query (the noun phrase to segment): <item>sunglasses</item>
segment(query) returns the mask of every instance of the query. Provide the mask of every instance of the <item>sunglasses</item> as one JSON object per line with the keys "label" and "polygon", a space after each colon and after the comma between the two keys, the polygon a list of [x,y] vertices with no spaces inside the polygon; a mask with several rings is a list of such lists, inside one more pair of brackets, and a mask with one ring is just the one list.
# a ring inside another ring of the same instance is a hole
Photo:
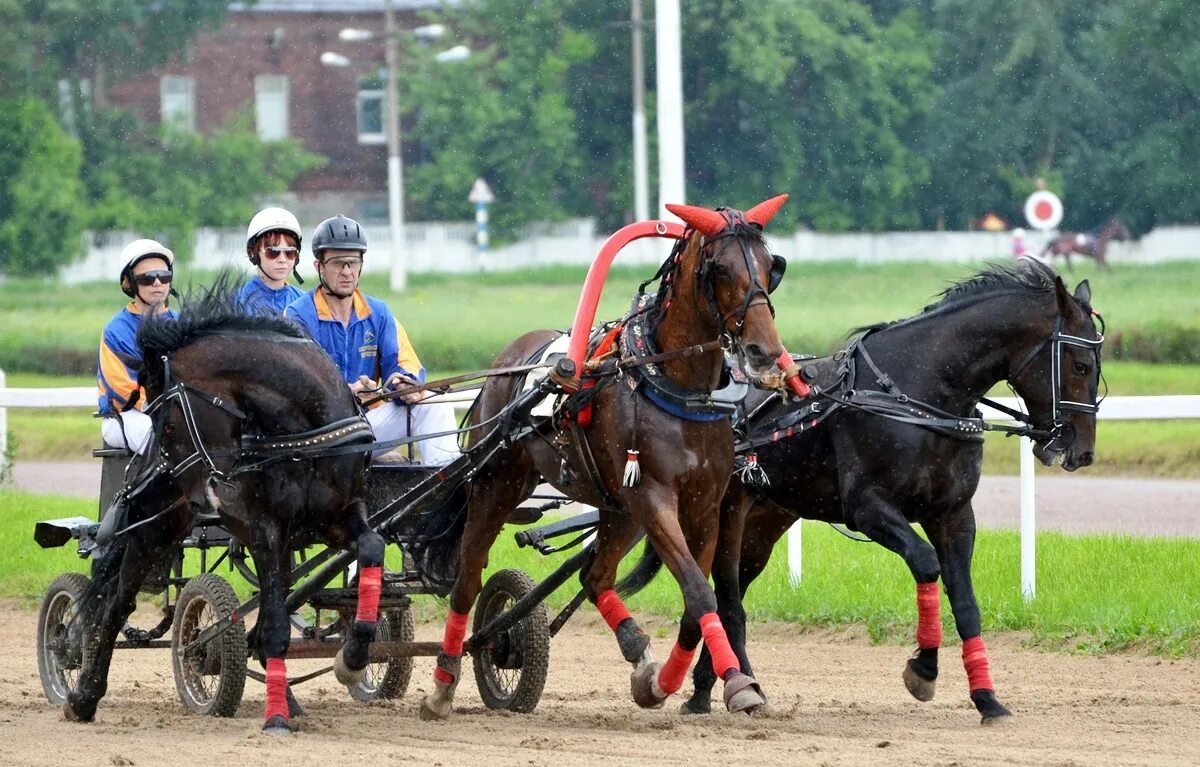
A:
{"label": "sunglasses", "polygon": [[288,246],[269,246],[264,249],[268,258],[278,257],[282,256],[290,259],[297,258],[299,253],[299,248]]}
{"label": "sunglasses", "polygon": [[334,258],[322,261],[324,265],[336,271],[340,271],[343,269],[358,270],[362,265],[364,260],[360,257],[346,257],[344,258]]}
{"label": "sunglasses", "polygon": [[165,285],[170,284],[172,280],[173,276],[172,272],[167,270],[155,270],[132,276],[139,286],[152,286],[157,280]]}

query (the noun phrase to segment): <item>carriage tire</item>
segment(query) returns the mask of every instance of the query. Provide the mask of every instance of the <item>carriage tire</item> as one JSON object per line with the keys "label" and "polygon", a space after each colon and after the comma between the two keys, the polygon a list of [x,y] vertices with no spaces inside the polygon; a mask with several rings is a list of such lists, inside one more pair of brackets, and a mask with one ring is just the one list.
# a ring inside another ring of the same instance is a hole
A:
{"label": "carriage tire", "polygon": [[46,698],[51,705],[59,707],[65,703],[77,680],[77,676],[88,659],[89,651],[81,646],[73,651],[66,647],[65,619],[69,618],[92,583],[87,576],[77,573],[60,574],[49,586],[39,608],[37,630],[37,660],[39,674]]}
{"label": "carriage tire", "polygon": [[238,619],[222,633],[208,642],[205,648],[193,649],[185,658],[183,649],[208,626],[236,612],[239,606],[238,598],[226,580],[212,573],[204,573],[190,579],[180,592],[174,615],[171,646],[171,658],[177,692],[183,705],[192,713],[222,717],[234,717],[240,704],[247,674],[247,641],[244,621]]}
{"label": "carriage tire", "polygon": [[[359,684],[348,689],[354,700],[362,702],[404,698],[413,672],[414,658],[410,657],[394,658],[378,663],[368,664],[367,673]],[[376,630],[375,641],[395,641],[412,642],[415,638],[415,625],[410,606],[382,611]]]}
{"label": "carriage tire", "polygon": [[[537,604],[528,614],[500,636],[472,650],[475,678],[482,700],[488,708],[523,713],[531,713],[539,702],[548,673],[550,635],[548,615],[544,604]],[[477,633],[495,618],[511,608],[513,604],[533,590],[535,583],[526,573],[515,569],[504,569],[493,574],[484,585],[476,605],[472,633]]]}

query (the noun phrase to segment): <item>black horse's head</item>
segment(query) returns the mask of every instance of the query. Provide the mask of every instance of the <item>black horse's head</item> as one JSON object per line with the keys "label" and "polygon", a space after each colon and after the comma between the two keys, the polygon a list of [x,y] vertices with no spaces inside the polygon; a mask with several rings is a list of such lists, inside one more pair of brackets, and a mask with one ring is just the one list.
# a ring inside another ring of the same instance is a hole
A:
{"label": "black horse's head", "polygon": [[744,212],[728,208],[710,209],[687,205],[667,205],[668,209],[686,222],[695,232],[688,248],[699,248],[697,269],[698,288],[711,308],[721,332],[730,339],[744,369],[756,377],[772,370],[784,350],[774,323],[774,309],[769,296],[782,279],[787,263],[782,257],[770,253],[762,234],[764,227],[787,199],[787,195],[780,195],[763,202]]}
{"label": "black horse's head", "polygon": [[1096,416],[1101,375],[1102,320],[1100,329],[1095,325],[1099,316],[1091,308],[1091,291],[1087,279],[1080,283],[1072,296],[1059,275],[1054,275],[1055,313],[1043,339],[1009,379],[1017,394],[1026,402],[1034,427],[1040,432],[1035,439],[1034,453],[1043,464],[1050,466],[1060,457],[1064,469],[1071,471],[1093,464],[1096,433]]}

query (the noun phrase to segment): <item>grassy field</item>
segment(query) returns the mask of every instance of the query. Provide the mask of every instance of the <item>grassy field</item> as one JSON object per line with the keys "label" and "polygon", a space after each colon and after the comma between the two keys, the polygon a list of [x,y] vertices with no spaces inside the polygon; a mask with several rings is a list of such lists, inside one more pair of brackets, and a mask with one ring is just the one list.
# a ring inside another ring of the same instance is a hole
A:
{"label": "grassy field", "polygon": [[[1144,539],[1107,535],[1068,536],[1044,531],[1038,538],[1038,598],[1027,604],[1019,594],[1019,537],[1015,532],[984,530],[977,541],[974,576],[985,632],[1012,630],[1027,632],[1033,645],[1076,652],[1105,652],[1128,650],[1191,658],[1200,653],[1200,570],[1190,565],[1200,559],[1200,539]],[[797,589],[789,585],[785,554],[781,549],[749,593],[747,609],[752,620],[780,620],[820,627],[864,626],[875,641],[909,643],[915,630],[915,593],[911,577],[901,559],[876,545],[851,542],[825,525],[803,523],[804,578]],[[86,564],[74,556],[74,547],[42,551],[30,539],[34,520],[94,513],[94,502],[0,491],[6,524],[0,530],[0,549],[9,554],[0,561],[0,596],[33,607],[50,581],[62,571],[86,572]],[[545,557],[515,547],[511,535],[504,534],[493,553],[491,568],[520,567],[539,580],[560,564],[564,555]],[[676,584],[665,572],[648,589],[628,602],[635,614],[677,615],[683,605]],[[578,587],[573,579],[547,600],[552,607],[564,605]],[[445,605],[427,598],[420,614],[440,621]],[[949,603],[943,598],[943,619],[947,636],[955,636]]]}

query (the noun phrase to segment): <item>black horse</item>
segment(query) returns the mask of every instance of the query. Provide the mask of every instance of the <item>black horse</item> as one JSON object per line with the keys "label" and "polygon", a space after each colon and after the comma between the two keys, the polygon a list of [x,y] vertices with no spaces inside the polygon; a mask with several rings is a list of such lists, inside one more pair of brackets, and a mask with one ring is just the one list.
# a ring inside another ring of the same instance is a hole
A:
{"label": "black horse", "polygon": [[[1072,296],[1055,271],[1029,258],[1013,268],[993,267],[946,290],[941,300],[910,319],[868,327],[841,354],[803,363],[817,394],[806,402],[782,402],[779,396],[757,393],[746,401],[752,416],[739,452],[755,459],[768,481],[754,470],[741,472],[723,499],[721,532],[712,572],[722,618],[745,674],[752,674],[745,648],[744,592],[765,567],[776,542],[800,518],[843,524],[902,556],[917,583],[918,649],[902,673],[906,686],[918,700],[929,701],[934,695],[942,630],[937,580],[943,580],[961,639],[971,698],[985,723],[1011,715],[995,696],[970,572],[977,527],[971,502],[981,475],[983,423],[975,407],[995,383],[1007,380],[1028,407],[1027,426],[1013,429],[1033,436],[1037,458],[1049,466],[1059,457],[1068,472],[1093,463],[1101,337],[1094,323],[1089,284],[1084,280]],[[703,656],[694,670],[695,693],[683,710],[694,713],[708,712],[713,678]],[[651,551],[638,569],[654,569],[654,555]],[[911,525],[919,522],[930,541],[923,540]]]}
{"label": "black horse", "polygon": [[147,577],[168,567],[197,513],[218,510],[223,525],[251,550],[261,588],[255,650],[266,671],[267,695],[264,732],[290,733],[289,715],[302,713],[288,689],[285,664],[290,628],[283,601],[290,584],[291,550],[318,540],[338,548],[358,547],[358,618],[334,665],[340,681],[350,686],[360,681],[375,630],[384,547],[383,537],[368,528],[361,489],[369,455],[358,444],[371,442],[371,431],[333,362],[298,326],[282,318],[246,315],[222,278],[213,289],[185,303],[178,319],[145,319],[137,337],[145,359],[140,375],[155,428],[153,439],[124,499],[106,514],[108,550],[93,562],[93,583],[80,602],[79,636],[88,638],[84,666],[63,710],[70,720],[90,721],[104,693],[116,635],[135,606],[136,595]]}

